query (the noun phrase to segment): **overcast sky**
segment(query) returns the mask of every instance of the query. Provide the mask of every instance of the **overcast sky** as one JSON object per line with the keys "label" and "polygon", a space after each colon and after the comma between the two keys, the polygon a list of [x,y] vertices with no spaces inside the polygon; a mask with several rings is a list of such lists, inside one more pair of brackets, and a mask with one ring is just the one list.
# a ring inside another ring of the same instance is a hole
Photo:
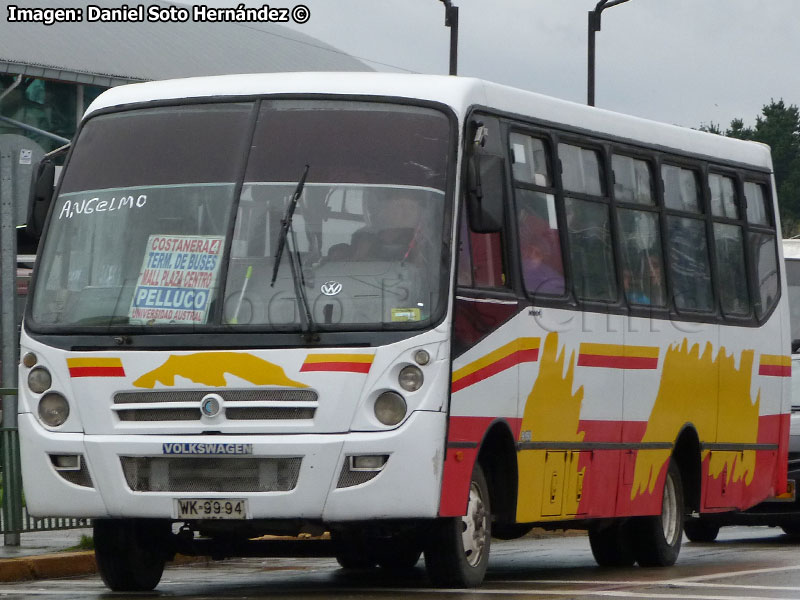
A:
{"label": "overcast sky", "polygon": [[[633,0],[603,11],[602,31],[597,34],[596,106],[689,127],[715,122],[725,128],[735,116],[752,125],[764,104],[782,98],[788,104],[800,104],[800,0]],[[586,102],[587,58],[587,12],[595,6],[597,0],[452,0],[460,9],[459,74],[478,77],[579,102]],[[306,24],[291,26],[367,61],[374,69],[446,74],[448,70],[449,30],[444,27],[444,7],[440,0],[299,0],[295,3],[273,0],[270,6],[290,8],[301,2],[310,8],[311,18]],[[238,1],[212,0],[203,3],[218,6],[237,6]],[[247,5],[258,6],[268,2],[247,1]]]}

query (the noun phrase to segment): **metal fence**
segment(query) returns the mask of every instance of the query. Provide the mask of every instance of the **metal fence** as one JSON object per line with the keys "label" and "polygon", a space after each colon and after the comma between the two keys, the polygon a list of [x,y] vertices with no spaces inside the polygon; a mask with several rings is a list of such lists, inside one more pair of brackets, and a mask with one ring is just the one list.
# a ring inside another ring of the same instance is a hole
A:
{"label": "metal fence", "polygon": [[[34,166],[33,142],[14,135],[14,144],[9,143],[9,136],[3,134],[4,143],[0,143],[0,380],[5,387],[0,388],[2,403],[2,426],[0,430],[0,492],[1,496],[0,527],[5,545],[19,545],[19,534],[25,532],[83,527],[89,524],[88,519],[34,518],[27,514],[21,480],[19,437],[17,426],[17,372],[19,345],[18,329],[21,317],[20,311],[27,291],[28,264],[19,265],[16,227],[28,210],[28,186]],[[37,132],[52,137],[48,132]],[[59,137],[60,142],[67,141]]]}

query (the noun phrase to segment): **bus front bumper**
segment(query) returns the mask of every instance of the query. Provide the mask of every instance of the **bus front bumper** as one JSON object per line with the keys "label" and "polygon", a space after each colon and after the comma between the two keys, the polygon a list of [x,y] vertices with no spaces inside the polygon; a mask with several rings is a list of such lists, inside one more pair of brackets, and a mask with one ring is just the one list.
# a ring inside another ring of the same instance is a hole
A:
{"label": "bus front bumper", "polygon": [[[305,519],[329,522],[375,519],[430,518],[437,516],[444,457],[445,413],[415,411],[402,426],[392,431],[336,434],[269,435],[210,435],[188,436],[162,435],[91,435],[52,432],[42,428],[31,413],[19,414],[19,425],[24,487],[28,512],[35,516],[178,518],[176,501],[182,499],[247,499],[248,519]],[[379,471],[352,465],[352,456],[388,457]],[[261,484],[274,491],[252,491]],[[77,464],[69,457],[80,456]]]}

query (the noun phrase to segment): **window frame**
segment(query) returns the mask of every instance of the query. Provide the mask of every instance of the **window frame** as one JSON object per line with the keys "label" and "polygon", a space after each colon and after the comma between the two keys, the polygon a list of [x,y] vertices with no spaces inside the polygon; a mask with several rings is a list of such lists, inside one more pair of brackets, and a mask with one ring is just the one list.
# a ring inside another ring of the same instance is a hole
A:
{"label": "window frame", "polygon": [[[669,282],[670,275],[667,265],[665,238],[665,230],[663,212],[663,200],[660,193],[660,167],[654,155],[644,152],[640,149],[617,144],[612,144],[609,149],[608,160],[611,166],[610,173],[612,180],[612,201],[614,217],[614,227],[618,241],[616,249],[618,257],[618,268],[620,272],[620,281],[623,301],[632,315],[639,314],[649,316],[668,316],[671,303],[671,290]],[[661,250],[661,258],[662,280],[664,288],[665,303],[661,306],[653,304],[635,304],[628,301],[624,286],[622,251],[622,236],[620,218],[620,210],[634,210],[653,213],[657,215],[657,228]],[[613,190],[613,158],[614,154],[645,162],[650,170],[650,182],[653,204],[649,205],[618,200]]]}
{"label": "window frame", "polygon": [[755,315],[754,304],[754,280],[750,256],[746,216],[746,209],[743,188],[743,180],[741,171],[733,170],[713,164],[708,167],[706,181],[709,197],[709,209],[711,209],[711,200],[710,177],[714,175],[732,179],[734,186],[734,202],[738,214],[736,219],[724,216],[716,216],[709,212],[711,236],[713,245],[712,260],[715,269],[719,274],[720,268],[717,261],[716,245],[717,241],[714,229],[714,224],[739,226],[742,234],[742,248],[744,255],[745,276],[746,280],[748,297],[748,309],[747,313],[738,314],[726,312],[723,305],[722,289],[721,284],[717,283],[719,312],[723,319],[731,323],[742,324],[753,320]]}
{"label": "window frame", "polygon": [[[566,219],[564,203],[560,200],[563,196],[560,173],[560,162],[556,154],[557,142],[552,131],[531,127],[525,127],[518,123],[508,123],[505,141],[509,152],[510,196],[512,200],[509,215],[510,220],[509,231],[513,237],[513,243],[509,245],[516,264],[513,274],[514,286],[525,298],[536,298],[537,304],[562,304],[566,301],[575,306],[571,274],[571,266],[568,256],[568,244],[565,233]],[[564,293],[560,295],[536,294],[527,290],[524,280],[518,217],[520,208],[516,192],[517,188],[552,195],[554,199],[558,238],[564,282]],[[544,186],[534,183],[516,180],[513,175],[511,148],[511,134],[523,135],[541,140],[544,144],[551,175],[551,186]]]}
{"label": "window frame", "polygon": [[[594,308],[599,312],[606,312],[610,309],[624,310],[624,294],[622,289],[620,265],[617,248],[617,229],[615,225],[615,212],[612,197],[613,192],[609,144],[598,137],[582,137],[566,132],[553,132],[554,160],[556,165],[555,178],[558,192],[555,203],[560,206],[563,221],[561,226],[562,236],[562,244],[565,248],[564,263],[569,266],[570,278],[567,284],[570,294],[578,306],[590,311]],[[589,298],[580,298],[577,293],[572,266],[572,257],[566,213],[566,198],[591,202],[606,205],[608,213],[609,236],[616,296],[613,300],[601,300]],[[596,195],[566,190],[563,184],[563,165],[558,153],[558,146],[562,143],[598,152],[598,165],[603,171],[601,178],[604,195]]]}
{"label": "window frame", "polygon": [[[758,327],[771,317],[783,292],[779,277],[774,303],[759,319],[754,311],[756,274],[752,263],[749,236],[751,232],[772,235],[777,266],[779,234],[775,226],[774,192],[769,171],[758,167],[690,151],[683,152],[659,146],[649,146],[610,134],[597,132],[484,107],[473,107],[472,118],[477,111],[500,119],[503,131],[509,199],[505,224],[507,271],[511,286],[518,299],[541,306],[551,306],[574,310],[703,323]],[[610,211],[610,229],[618,299],[614,303],[576,298],[575,293],[566,218],[565,200],[568,197],[606,204]],[[517,187],[554,195],[566,289],[565,297],[533,295],[526,292],[523,282],[517,216],[518,205],[514,191]],[[666,298],[666,306],[628,303],[624,290],[622,256],[618,208],[657,213],[661,247],[663,276]],[[712,299],[710,310],[677,309],[674,301],[667,219],[671,215],[689,217],[703,223],[706,242],[706,259],[710,274]],[[747,315],[730,315],[723,312],[713,229],[715,223],[734,223],[742,225],[750,310]],[[563,188],[562,165],[557,153],[559,142],[599,151],[599,163],[604,170],[605,197],[568,191]],[[550,152],[553,185],[549,187],[513,180],[510,136],[512,132],[541,139]],[[615,196],[612,158],[614,154],[645,161],[650,169],[654,205],[617,200]],[[696,173],[699,212],[666,208],[661,168],[664,164],[690,169]],[[708,173],[734,177],[740,219],[716,217],[711,214],[711,195]],[[762,185],[769,226],[746,223],[746,207],[743,191],[744,181]],[[498,297],[496,292],[481,289],[480,294]],[[508,298],[502,289],[499,298]]]}
{"label": "window frame", "polygon": [[[748,278],[750,282],[751,294],[750,302],[754,318],[759,324],[768,320],[777,307],[783,292],[780,274],[782,267],[781,254],[779,250],[781,232],[776,226],[776,222],[774,192],[771,179],[765,176],[760,178],[751,173],[749,177],[743,172],[739,172],[742,208],[742,217],[744,221],[745,253],[748,264]],[[750,240],[750,233],[756,233],[764,235],[771,235],[775,241],[773,249],[776,268],[778,273],[776,295],[772,305],[759,317],[755,308],[755,297],[757,293],[760,298],[760,289],[757,269],[757,265],[753,265]],[[760,186],[764,194],[765,212],[767,219],[767,225],[752,223],[747,220],[747,201],[744,191],[745,183],[752,183]]]}

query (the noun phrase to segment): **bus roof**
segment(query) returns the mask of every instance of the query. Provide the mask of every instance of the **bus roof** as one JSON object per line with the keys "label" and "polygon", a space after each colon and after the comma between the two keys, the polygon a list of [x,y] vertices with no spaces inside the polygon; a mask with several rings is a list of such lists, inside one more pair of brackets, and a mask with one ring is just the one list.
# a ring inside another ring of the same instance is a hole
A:
{"label": "bus roof", "polygon": [[284,94],[371,96],[436,101],[451,106],[462,120],[471,107],[480,106],[556,125],[564,125],[627,141],[712,157],[772,171],[770,152],[767,146],[621,114],[473,78],[415,74],[302,72],[213,76],[150,82],[116,87],[100,95],[87,110],[87,114],[106,108],[150,101]]}

